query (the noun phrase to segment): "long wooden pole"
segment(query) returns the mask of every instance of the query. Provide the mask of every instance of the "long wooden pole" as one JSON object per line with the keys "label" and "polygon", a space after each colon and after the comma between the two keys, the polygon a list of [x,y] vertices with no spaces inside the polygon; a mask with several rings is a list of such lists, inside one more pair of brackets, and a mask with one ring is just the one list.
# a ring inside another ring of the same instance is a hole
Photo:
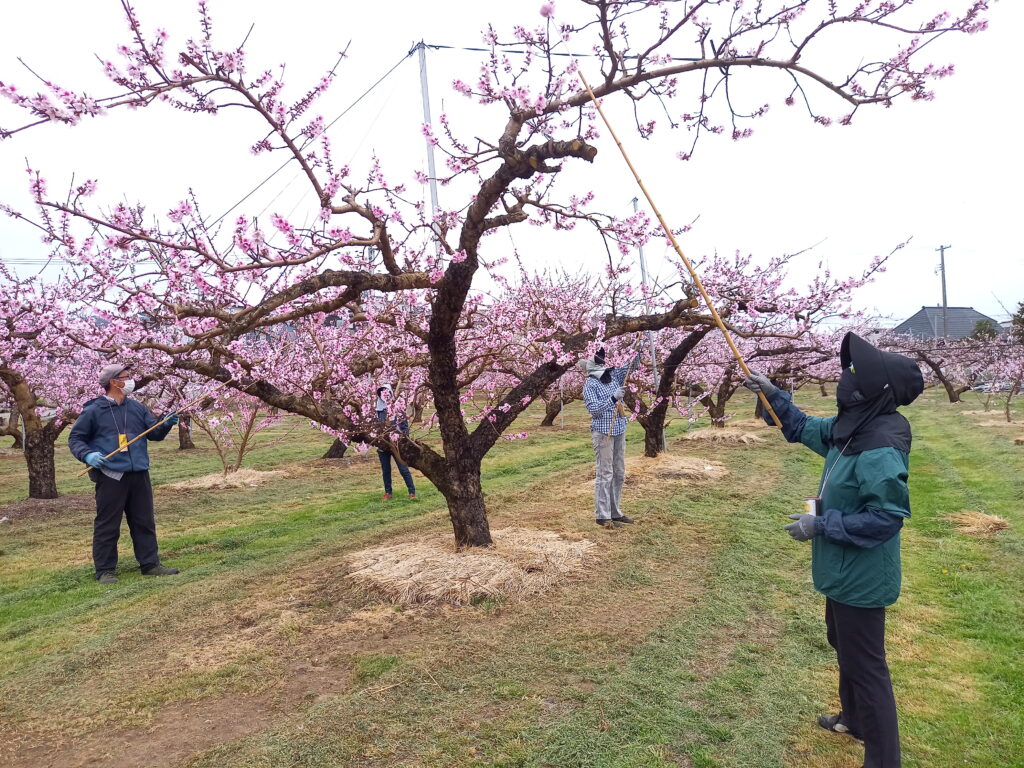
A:
{"label": "long wooden pole", "polygon": [[[167,421],[172,414],[181,412],[200,402],[234,381],[232,377],[215,388],[169,414],[157,423],[126,443],[125,446],[120,446],[116,449],[102,458],[107,459],[112,457],[146,435],[159,427]],[[81,477],[88,473],[88,471],[94,467],[87,467],[75,477]]]}
{"label": "long wooden pole", "polygon": [[[612,418],[606,438],[606,442],[610,438],[614,427],[616,417],[626,417],[627,413],[621,400],[616,403],[615,415]],[[639,353],[634,350],[634,356],[629,362],[622,386],[625,387],[633,368],[633,363],[638,359]]]}
{"label": "long wooden pole", "polygon": [[[579,77],[613,139],[671,243],[687,269],[694,283],[704,300],[713,318],[718,326],[744,374],[748,376],[752,373],[747,366],[693,266],[682,250],[675,237],[656,205],[611,125],[594,93],[588,83],[581,70],[578,70]],[[762,391],[757,394],[765,408],[771,416],[776,426],[781,428],[782,424]]]}

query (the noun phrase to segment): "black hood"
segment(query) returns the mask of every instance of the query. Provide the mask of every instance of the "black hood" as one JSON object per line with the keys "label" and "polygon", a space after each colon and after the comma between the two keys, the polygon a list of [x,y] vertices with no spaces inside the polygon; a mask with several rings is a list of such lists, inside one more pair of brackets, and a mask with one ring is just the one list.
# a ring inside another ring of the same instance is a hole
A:
{"label": "black hood", "polygon": [[857,389],[868,399],[876,398],[887,386],[891,389],[896,406],[910,405],[923,391],[924,387],[923,376],[916,362],[910,358],[903,355],[880,350],[854,333],[848,332],[841,343],[840,354],[841,365],[844,371],[852,365],[858,384]]}
{"label": "black hood", "polygon": [[909,423],[897,411],[897,407],[912,403],[923,391],[923,377],[916,363],[908,357],[880,350],[855,334],[847,333],[842,342],[840,352],[842,372],[837,389],[838,414],[832,428],[832,441],[848,455],[880,447],[893,447],[905,452],[910,452],[911,436]]}

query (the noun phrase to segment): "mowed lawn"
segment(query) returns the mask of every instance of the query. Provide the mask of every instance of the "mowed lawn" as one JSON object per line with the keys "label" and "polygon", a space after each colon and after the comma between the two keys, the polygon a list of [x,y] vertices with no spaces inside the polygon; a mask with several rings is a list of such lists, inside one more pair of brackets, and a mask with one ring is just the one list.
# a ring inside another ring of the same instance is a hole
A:
{"label": "mowed lawn", "polygon": [[[670,427],[669,453],[723,466],[728,472],[712,481],[670,471],[627,481],[624,509],[639,522],[611,533],[594,527],[589,486],[593,458],[583,410],[570,405],[564,429],[538,429],[541,413],[528,412],[514,427],[530,432],[528,440],[500,442],[484,466],[492,529],[514,526],[549,529],[597,542],[597,564],[547,594],[520,601],[488,598],[469,606],[393,606],[346,579],[345,554],[371,545],[450,529],[442,497],[418,474],[419,500],[382,500],[376,454],[319,462],[331,440],[304,426],[279,429],[283,442],[254,451],[245,466],[281,472],[259,487],[215,491],[169,487],[219,468],[211,446],[179,453],[175,439],[151,445],[160,541],[164,561],[183,569],[177,578],[151,579],[139,576],[124,529],[118,586],[102,587],[91,578],[91,483],[73,477],[80,467],[58,446],[59,501],[30,507],[16,503],[28,492],[21,456],[0,454],[0,525],[0,766],[189,766],[193,768],[357,766],[716,766],[854,768],[862,761],[860,744],[818,729],[816,715],[836,708],[834,655],[824,639],[823,600],[809,584],[809,547],[791,541],[780,526],[816,488],[822,460],[749,419],[753,398],[739,395],[732,406],[738,421],[726,431],[755,435],[761,442],[684,441],[684,423]],[[910,481],[914,516],[904,531],[904,593],[889,615],[888,643],[907,766],[1024,766],[1024,445],[1024,409],[1015,408],[1015,425],[1003,426],[974,399],[952,407],[932,391],[906,412],[915,429]],[[960,534],[948,516],[964,510],[1000,515],[1010,527],[989,538]],[[828,415],[834,403],[808,391],[796,399],[811,412]],[[628,454],[641,453],[642,431],[634,424],[629,430]]]}

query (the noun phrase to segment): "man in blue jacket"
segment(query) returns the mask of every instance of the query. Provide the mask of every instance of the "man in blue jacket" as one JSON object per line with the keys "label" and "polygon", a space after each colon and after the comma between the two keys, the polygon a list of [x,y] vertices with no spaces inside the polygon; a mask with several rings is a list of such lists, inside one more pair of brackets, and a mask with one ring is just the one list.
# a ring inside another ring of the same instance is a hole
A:
{"label": "man in blue jacket", "polygon": [[143,404],[128,397],[136,386],[126,366],[117,363],[104,366],[98,379],[106,394],[87,402],[69,436],[69,448],[74,457],[88,465],[90,478],[94,482],[97,512],[94,523],[93,554],[97,580],[102,584],[116,584],[117,549],[122,513],[127,519],[135,555],[145,576],[162,576],[177,574],[180,570],[162,565],[159,559],[147,444],[147,440],[163,440],[180,418],[174,413],[159,427],[129,446],[128,442],[159,422]]}
{"label": "man in blue jacket", "polygon": [[782,422],[782,435],[790,442],[799,442],[826,459],[814,509],[789,516],[795,521],[784,527],[795,540],[812,542],[812,572],[814,587],[826,597],[825,616],[828,641],[838,654],[840,713],[820,716],[818,723],[829,731],[848,734],[865,742],[864,768],[898,768],[901,760],[896,707],[884,647],[886,607],[896,601],[901,587],[900,530],[910,515],[908,479],[911,426],[896,408],[911,404],[923,391],[923,377],[915,361],[905,356],[880,350],[855,334],[847,333],[840,346],[841,373],[837,388],[838,415],[827,418],[809,416],[798,409],[785,391],[777,389],[766,377],[754,373],[743,382],[751,391],[764,393]]}

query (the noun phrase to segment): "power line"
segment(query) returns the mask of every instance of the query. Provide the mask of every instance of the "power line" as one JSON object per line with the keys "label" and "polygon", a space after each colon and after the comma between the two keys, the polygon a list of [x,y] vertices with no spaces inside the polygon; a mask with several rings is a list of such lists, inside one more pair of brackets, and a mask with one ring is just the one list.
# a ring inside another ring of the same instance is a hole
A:
{"label": "power line", "polygon": [[[491,51],[521,55],[526,55],[534,52],[525,50],[502,48],[465,47],[446,45],[421,43],[426,48],[490,53]],[[596,54],[575,53],[567,52],[551,52],[543,54],[558,57],[583,58],[600,58],[603,56]],[[671,61],[693,62],[704,60],[698,57],[667,57]],[[639,55],[630,55],[623,58],[639,58]]]}
{"label": "power line", "polygon": [[[335,124],[358,104],[381,83],[388,77],[407,59],[412,55],[413,50],[406,54],[393,66],[333,120],[325,126],[324,132]],[[272,179],[295,158],[289,158],[279,167],[253,189],[219,217],[209,226],[213,227],[217,225],[227,216]]]}

